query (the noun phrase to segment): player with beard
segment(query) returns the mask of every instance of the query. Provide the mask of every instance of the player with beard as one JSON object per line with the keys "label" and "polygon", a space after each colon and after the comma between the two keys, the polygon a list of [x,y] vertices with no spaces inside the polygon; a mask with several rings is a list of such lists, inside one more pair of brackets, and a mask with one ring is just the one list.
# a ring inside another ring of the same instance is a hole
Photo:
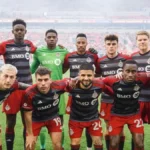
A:
{"label": "player with beard", "polygon": [[119,150],[120,133],[121,133],[125,124],[127,124],[132,134],[133,139],[135,144],[135,149],[133,150],[144,150],[144,133],[143,122],[140,115],[140,109],[138,100],[140,96],[140,93],[143,88],[144,87],[148,87],[150,84],[150,78],[148,74],[143,73],[137,74],[138,66],[135,60],[128,60],[124,62],[122,75],[123,77],[121,80],[111,76],[112,77],[107,77],[103,79],[104,83],[112,87],[114,92],[114,100],[113,105],[111,110],[111,114],[109,122],[109,127],[108,129],[110,137],[110,150]]}
{"label": "player with beard", "polygon": [[[100,73],[102,77],[107,77],[113,75],[115,75],[121,71],[123,66],[123,62],[130,58],[129,57],[129,56],[118,53],[118,43],[119,41],[117,36],[112,34],[105,36],[105,43],[106,55],[98,59],[97,67],[98,73],[99,75]],[[106,124],[105,138],[107,150],[109,150],[110,138],[108,132],[108,122],[110,118],[110,112],[112,105],[113,101],[113,97],[110,96],[104,93],[102,93],[101,101],[100,116],[102,118],[103,118]],[[120,143],[119,148],[119,150],[123,150],[125,137],[124,134],[125,133],[121,133]]]}
{"label": "player with beard", "polygon": [[[70,77],[73,78],[78,76],[78,71],[80,67],[83,63],[91,64],[95,66],[96,67],[97,62],[98,58],[97,54],[91,53],[91,52],[86,50],[86,48],[88,44],[86,35],[83,33],[79,33],[76,38],[76,43],[77,51],[72,52],[67,54],[64,61],[64,67],[63,65],[64,71],[65,73],[66,71],[66,70],[70,69]],[[92,146],[92,140],[90,136],[87,131],[86,129],[87,146],[88,148],[86,149],[90,150]],[[71,97],[71,95],[69,95],[69,96],[66,112],[68,114],[70,113]]]}
{"label": "player with beard", "polygon": [[[17,78],[17,79],[20,83],[21,82],[29,84],[32,84],[32,79],[30,71],[29,62],[29,58],[30,54],[35,52],[36,48],[32,43],[31,41],[23,39],[27,31],[26,28],[26,23],[24,20],[20,19],[17,19],[12,22],[12,32],[14,36],[14,39],[8,40],[0,44],[0,55],[3,55],[5,63],[15,65],[18,71]],[[6,103],[4,101],[4,105],[3,110],[5,112],[6,116],[6,139],[7,150],[12,150],[13,148],[13,144],[15,135],[14,131],[14,127],[16,123],[16,114],[11,114],[11,113],[8,108]],[[25,139],[25,128],[24,130],[24,141]],[[22,122],[23,120],[23,115],[22,117]]]}
{"label": "player with beard", "polygon": [[[22,105],[23,92],[20,90],[18,89],[25,89],[30,85],[22,84],[24,83],[19,83],[16,81],[17,69],[15,66],[8,64],[4,64],[4,65],[0,67],[0,82],[0,104],[2,104],[2,102],[6,102],[7,103],[7,107],[8,111],[14,114],[15,114],[20,110],[20,106]],[[2,141],[0,141],[0,150],[2,150]],[[10,148],[12,148],[11,146]]]}
{"label": "player with beard", "polygon": [[81,65],[79,71],[78,82],[75,88],[70,91],[70,93],[72,97],[71,109],[70,113],[69,126],[69,132],[71,140],[71,150],[79,150],[80,148],[80,142],[83,129],[86,128],[92,139],[94,146],[95,150],[103,150],[102,139],[102,131],[101,122],[99,118],[98,105],[98,98],[102,91],[104,91],[110,94],[112,94],[112,89],[104,85],[103,81],[97,82],[98,81],[93,81],[94,77],[94,69],[92,65],[93,64],[87,63]]}
{"label": "player with beard", "polygon": [[[136,36],[136,40],[137,46],[139,50],[131,55],[132,59],[136,61],[138,65],[138,72],[149,72],[150,70],[150,48],[149,50],[150,37],[149,33],[146,31],[139,31]],[[150,124],[150,93],[150,87],[146,87],[142,89],[139,100],[140,106],[140,110],[141,116],[143,120],[144,123],[146,123]],[[133,141],[132,139],[132,150],[134,150]]]}

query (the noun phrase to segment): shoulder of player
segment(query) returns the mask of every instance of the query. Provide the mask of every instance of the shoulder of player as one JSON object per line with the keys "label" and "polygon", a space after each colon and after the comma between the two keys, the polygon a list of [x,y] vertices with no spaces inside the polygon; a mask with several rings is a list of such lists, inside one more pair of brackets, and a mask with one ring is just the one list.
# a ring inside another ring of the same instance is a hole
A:
{"label": "shoulder of player", "polygon": [[130,59],[131,56],[129,55],[124,54],[120,53],[118,53],[118,57],[119,56],[126,59]]}
{"label": "shoulder of player", "polygon": [[98,57],[98,55],[94,53],[92,53],[88,50],[86,50],[86,54],[91,55],[95,57]]}
{"label": "shoulder of player", "polygon": [[66,56],[66,57],[70,57],[70,56],[78,54],[77,53],[77,51],[72,51],[74,52],[69,52]]}
{"label": "shoulder of player", "polygon": [[60,46],[56,46],[55,50],[61,52],[69,53],[69,51],[65,48],[61,48]]}
{"label": "shoulder of player", "polygon": [[8,39],[8,40],[1,42],[1,45],[11,44],[14,43],[14,39]]}
{"label": "shoulder of player", "polygon": [[139,51],[135,51],[137,52],[133,52],[131,55],[131,57],[137,55],[139,55]]}
{"label": "shoulder of player", "polygon": [[105,54],[105,56],[98,58],[98,62],[100,62],[108,58],[107,57]]}
{"label": "shoulder of player", "polygon": [[35,93],[36,89],[36,86],[38,85],[34,84],[32,85],[25,90],[25,95],[29,96],[30,95],[34,93]]}

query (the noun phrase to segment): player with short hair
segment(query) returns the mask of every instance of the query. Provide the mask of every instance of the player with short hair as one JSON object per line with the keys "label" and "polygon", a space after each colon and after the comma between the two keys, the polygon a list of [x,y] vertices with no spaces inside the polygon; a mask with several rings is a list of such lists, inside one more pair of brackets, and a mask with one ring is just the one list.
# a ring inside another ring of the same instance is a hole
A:
{"label": "player with short hair", "polygon": [[[123,63],[125,61],[130,58],[129,57],[129,56],[118,53],[118,44],[119,40],[117,35],[111,34],[110,34],[106,36],[104,40],[105,42],[106,55],[98,59],[97,68],[99,75],[100,73],[102,77],[107,77],[113,75],[115,75],[121,71],[122,71]],[[100,117],[103,118],[106,124],[105,138],[107,150],[109,150],[110,138],[108,132],[108,122],[110,119],[110,112],[112,105],[113,101],[113,97],[110,96],[104,93],[102,93],[101,100]],[[121,135],[120,145],[119,150],[123,150],[125,137],[123,132]]]}
{"label": "player with short hair", "polygon": [[30,149],[34,150],[35,144],[35,140],[39,134],[42,127],[47,127],[49,133],[52,140],[52,142],[54,150],[62,150],[61,139],[62,141],[62,125],[61,120],[59,116],[59,109],[58,107],[60,99],[60,95],[64,93],[66,88],[68,85],[68,80],[64,79],[65,80],[56,81],[52,81],[51,78],[51,71],[49,70],[45,67],[40,67],[35,71],[36,84],[33,85],[26,90],[24,100],[23,106],[27,131],[27,142],[26,144],[27,150]]}
{"label": "player with short hair", "polygon": [[[64,68],[64,72],[66,72],[66,70],[70,69],[70,77],[73,78],[78,76],[78,71],[81,65],[85,63],[94,65],[96,67],[97,62],[98,58],[97,54],[91,53],[91,51],[87,50],[86,51],[87,44],[88,46],[87,38],[86,34],[82,33],[78,33],[80,34],[77,34],[76,39],[76,44],[77,50],[73,52],[67,54],[65,58],[63,68]],[[89,150],[90,150],[92,146],[92,139],[91,139],[89,134],[88,133],[86,129],[87,146]],[[69,114],[70,112],[71,99],[71,95],[69,95],[68,104],[67,103],[66,113]],[[89,140],[90,138],[91,140]]]}
{"label": "player with short hair", "polygon": [[71,90],[70,93],[72,97],[71,109],[69,123],[69,132],[71,140],[71,150],[79,150],[80,146],[80,142],[83,129],[85,128],[89,131],[88,132],[92,138],[95,150],[103,150],[102,137],[102,131],[101,122],[99,118],[98,105],[98,98],[102,91],[104,91],[110,94],[112,94],[112,89],[106,86],[105,85],[102,81],[96,82],[98,81],[93,81],[94,79],[94,68],[91,63],[81,64],[79,71],[78,80],[76,87]]}
{"label": "player with short hair", "polygon": [[[51,76],[52,80],[58,80],[62,79],[63,73],[63,64],[65,56],[68,52],[67,49],[63,49],[62,47],[58,46],[57,45],[58,38],[58,34],[56,30],[50,29],[48,30],[47,30],[45,34],[45,38],[46,46],[38,48],[36,52],[34,53],[33,57],[33,61],[31,65],[31,72],[34,73],[38,67],[39,65],[44,66],[51,70],[52,70]],[[62,124],[63,122],[63,116],[65,113],[65,103],[64,99],[65,99],[64,95],[61,95],[61,97],[59,105],[59,114],[62,120]],[[41,131],[40,137],[41,145],[41,150],[44,150],[45,148],[45,137],[46,139],[45,131],[47,131],[43,128]],[[64,138],[62,139],[62,143],[64,142],[63,140]],[[63,138],[64,136],[64,131],[63,133]]]}
{"label": "player with short hair", "polygon": [[[136,40],[137,46],[139,50],[140,51],[135,52],[131,55],[132,59],[136,61],[138,65],[138,72],[149,72],[150,70],[150,48],[149,50],[150,37],[149,33],[146,31],[138,31],[136,35]],[[146,123],[150,124],[150,93],[149,94],[150,87],[144,87],[141,92],[139,100],[140,106],[140,110],[141,118],[142,118],[144,123]],[[132,150],[134,150],[134,146],[133,146],[132,147]],[[132,146],[133,145],[133,142],[132,140]]]}
{"label": "player with short hair", "polygon": [[140,93],[144,85],[146,87],[150,85],[150,78],[147,74],[141,73],[143,74],[137,74],[138,65],[137,65],[136,61],[132,60],[128,60],[124,62],[122,75],[123,77],[121,80],[111,76],[112,77],[107,77],[103,79],[104,83],[107,85],[111,86],[114,92],[114,100],[113,105],[111,109],[111,114],[109,122],[109,127],[108,129],[110,137],[110,150],[119,150],[120,133],[121,133],[125,124],[127,124],[134,140],[136,150],[144,150],[144,133],[143,122],[140,115],[140,109],[138,100],[140,96]]}
{"label": "player with short hair", "polygon": [[[24,39],[26,32],[27,32],[26,27],[26,23],[24,20],[20,19],[17,19],[12,22],[12,32],[14,36],[14,39],[12,39],[5,41],[0,44],[0,55],[3,55],[5,63],[15,65],[18,71],[17,78],[17,79],[20,83],[21,82],[29,84],[32,84],[32,79],[30,71],[29,63],[29,59],[30,53],[34,53],[36,49],[36,48],[31,41],[27,40]],[[16,123],[16,114],[10,114],[10,112],[7,106],[6,102],[4,102],[3,112],[4,111],[6,115],[6,125],[6,140],[7,150],[12,150],[13,148],[13,144],[15,135],[14,131],[14,127]],[[24,140],[25,138],[25,129],[24,131]]]}

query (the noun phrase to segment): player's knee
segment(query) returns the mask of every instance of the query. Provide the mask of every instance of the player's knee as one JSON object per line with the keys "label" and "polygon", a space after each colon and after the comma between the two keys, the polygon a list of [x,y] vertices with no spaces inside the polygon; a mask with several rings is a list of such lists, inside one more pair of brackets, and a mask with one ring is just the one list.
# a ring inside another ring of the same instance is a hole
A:
{"label": "player's knee", "polygon": [[80,139],[76,138],[77,139],[72,139],[71,141],[71,145],[79,145],[80,143]]}
{"label": "player's knee", "polygon": [[62,147],[61,142],[57,141],[59,142],[53,142],[53,147],[54,149],[61,150]]}
{"label": "player's knee", "polygon": [[93,144],[96,145],[102,145],[102,141],[100,137],[96,137],[98,138],[93,138]]}
{"label": "player's knee", "polygon": [[110,140],[110,144],[111,148],[117,148],[119,144],[119,141],[115,138],[111,137]]}
{"label": "player's knee", "polygon": [[144,146],[144,143],[142,139],[138,139],[136,140],[135,141],[135,146],[140,149],[141,147],[141,150]]}

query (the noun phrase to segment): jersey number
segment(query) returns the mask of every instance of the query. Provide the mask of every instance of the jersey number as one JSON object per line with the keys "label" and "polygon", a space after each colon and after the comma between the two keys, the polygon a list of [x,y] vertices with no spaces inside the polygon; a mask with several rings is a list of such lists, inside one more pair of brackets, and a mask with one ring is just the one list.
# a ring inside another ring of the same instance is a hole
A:
{"label": "jersey number", "polygon": [[99,130],[99,129],[101,126],[100,122],[98,123],[99,122],[95,122],[91,125],[95,126],[93,128],[93,130]]}
{"label": "jersey number", "polygon": [[57,127],[60,123],[61,126],[61,119],[59,118],[54,118],[56,119],[52,119],[55,121]]}
{"label": "jersey number", "polygon": [[137,119],[135,120],[134,121],[135,125],[136,123],[136,128],[139,128],[143,126],[143,122],[142,119]]}

